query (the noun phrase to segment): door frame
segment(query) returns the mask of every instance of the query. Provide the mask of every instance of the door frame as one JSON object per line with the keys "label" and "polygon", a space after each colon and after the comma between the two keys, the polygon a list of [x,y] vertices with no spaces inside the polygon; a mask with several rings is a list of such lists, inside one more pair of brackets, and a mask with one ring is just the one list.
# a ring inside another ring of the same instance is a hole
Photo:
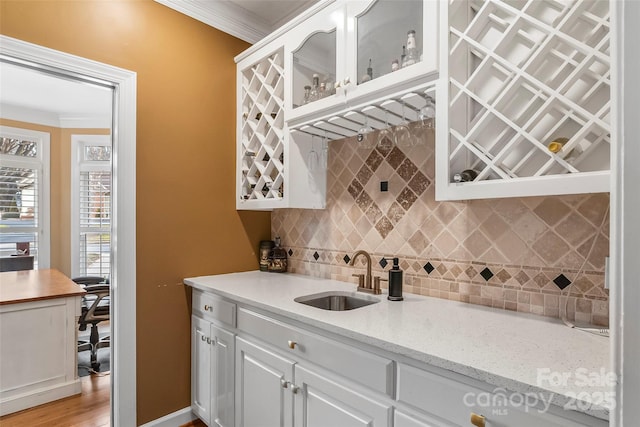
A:
{"label": "door frame", "polygon": [[640,59],[636,53],[640,40],[640,29],[637,24],[637,18],[640,14],[640,2],[627,0],[623,1],[611,1],[614,34],[612,47],[618,58],[612,71],[613,87],[615,91],[611,114],[613,129],[612,138],[616,143],[612,151],[611,226],[610,313],[612,338],[612,369],[618,377],[615,386],[616,406],[611,412],[611,426],[631,425],[640,418],[640,406],[636,403],[640,392],[640,370],[637,363],[640,358],[640,312],[637,307],[640,302],[640,265],[638,261],[638,251],[640,247],[640,195],[637,184],[640,180],[640,169],[637,164],[640,159],[640,121],[637,116],[640,109],[640,84],[637,77],[640,72]]}
{"label": "door frame", "polygon": [[113,87],[112,145],[112,237],[111,258],[112,262],[111,297],[113,302],[111,317],[111,426],[129,427],[137,424],[136,405],[136,90],[137,78],[134,72],[8,37],[0,34],[0,57],[15,64],[56,74],[60,77]]}

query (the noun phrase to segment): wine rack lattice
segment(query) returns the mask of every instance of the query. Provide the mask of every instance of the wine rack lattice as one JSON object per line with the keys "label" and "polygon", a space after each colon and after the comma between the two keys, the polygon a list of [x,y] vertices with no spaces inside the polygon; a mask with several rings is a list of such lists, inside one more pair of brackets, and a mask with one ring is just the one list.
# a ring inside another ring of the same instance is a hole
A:
{"label": "wine rack lattice", "polygon": [[[449,150],[451,175],[466,169],[478,170],[477,180],[502,179],[609,170],[610,120],[610,27],[608,2],[595,0],[550,0],[546,1],[500,0],[449,0]],[[548,143],[559,138],[568,139],[560,151],[554,154],[548,148]]]}
{"label": "wine rack lattice", "polygon": [[242,100],[241,153],[242,159],[241,164],[242,172],[241,183],[242,193],[241,197],[245,200],[282,199],[284,192],[284,61],[283,49],[280,49],[252,66],[242,71]]}

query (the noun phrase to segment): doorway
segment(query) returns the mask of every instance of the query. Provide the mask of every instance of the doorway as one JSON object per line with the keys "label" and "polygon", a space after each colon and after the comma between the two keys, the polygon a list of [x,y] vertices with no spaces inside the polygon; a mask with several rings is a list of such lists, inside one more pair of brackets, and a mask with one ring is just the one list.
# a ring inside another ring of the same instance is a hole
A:
{"label": "doorway", "polygon": [[111,214],[110,280],[112,307],[110,327],[111,342],[111,426],[133,426],[136,421],[136,357],[135,334],[136,327],[135,306],[136,263],[135,222],[136,138],[136,73],[0,35],[0,62],[49,75],[61,80],[108,88],[111,92],[111,116],[110,125],[112,140],[111,153],[112,157]]}

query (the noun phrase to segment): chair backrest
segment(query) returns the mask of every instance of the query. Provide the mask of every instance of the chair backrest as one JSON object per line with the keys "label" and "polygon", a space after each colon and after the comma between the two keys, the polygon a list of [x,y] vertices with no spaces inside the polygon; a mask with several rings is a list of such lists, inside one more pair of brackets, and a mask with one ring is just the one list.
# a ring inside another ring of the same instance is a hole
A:
{"label": "chair backrest", "polygon": [[79,276],[81,277],[77,277],[70,279],[74,282],[80,285],[105,284],[109,284],[109,279],[107,278],[102,277],[98,276]]}
{"label": "chair backrest", "polygon": [[91,323],[97,323],[110,319],[110,291],[109,280],[105,278],[97,276],[84,276],[73,278],[71,280],[83,287],[86,293],[83,297],[83,304],[81,314],[78,323],[81,325]]}

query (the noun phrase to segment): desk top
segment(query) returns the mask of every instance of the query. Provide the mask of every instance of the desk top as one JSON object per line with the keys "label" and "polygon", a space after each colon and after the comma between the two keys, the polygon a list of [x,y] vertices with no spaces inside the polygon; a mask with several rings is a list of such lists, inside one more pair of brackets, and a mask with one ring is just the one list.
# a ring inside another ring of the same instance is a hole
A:
{"label": "desk top", "polygon": [[20,303],[45,299],[60,298],[72,296],[83,295],[85,292],[82,288],[62,273],[54,269],[44,269],[40,270],[29,270],[5,272],[0,273],[0,305]]}

